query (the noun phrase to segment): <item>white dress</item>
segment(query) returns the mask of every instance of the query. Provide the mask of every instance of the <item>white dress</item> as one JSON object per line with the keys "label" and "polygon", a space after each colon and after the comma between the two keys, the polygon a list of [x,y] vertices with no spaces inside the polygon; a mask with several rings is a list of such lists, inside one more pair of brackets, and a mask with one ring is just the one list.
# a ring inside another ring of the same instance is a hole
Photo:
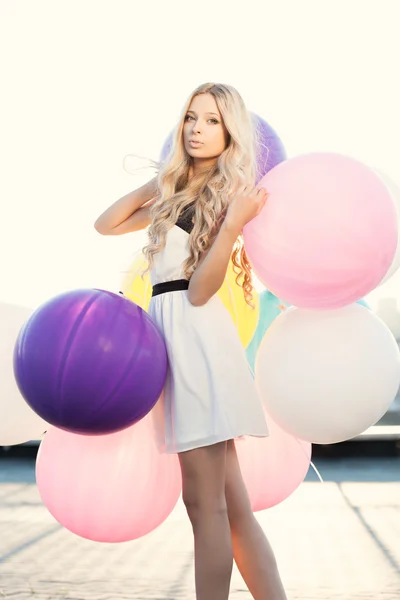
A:
{"label": "white dress", "polygon": [[[157,440],[160,450],[169,454],[181,452],[246,435],[262,437],[269,436],[260,398],[236,328],[231,316],[216,294],[203,306],[193,306],[188,299],[187,289],[162,293],[151,298],[148,312],[158,327],[166,343],[169,365],[166,382],[163,393],[152,412]],[[151,285],[185,278],[183,264],[189,255],[188,241],[190,233],[175,224],[168,232],[165,248],[154,257],[155,261],[151,274]]]}

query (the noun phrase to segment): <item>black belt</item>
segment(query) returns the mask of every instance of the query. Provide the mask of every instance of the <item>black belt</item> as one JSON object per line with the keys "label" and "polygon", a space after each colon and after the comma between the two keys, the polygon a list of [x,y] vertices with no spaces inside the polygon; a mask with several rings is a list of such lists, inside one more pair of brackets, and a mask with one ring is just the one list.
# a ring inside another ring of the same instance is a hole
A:
{"label": "black belt", "polygon": [[187,290],[189,287],[189,280],[183,279],[178,280],[174,280],[166,282],[159,283],[154,285],[152,289],[152,297],[164,293],[174,291],[178,291]]}

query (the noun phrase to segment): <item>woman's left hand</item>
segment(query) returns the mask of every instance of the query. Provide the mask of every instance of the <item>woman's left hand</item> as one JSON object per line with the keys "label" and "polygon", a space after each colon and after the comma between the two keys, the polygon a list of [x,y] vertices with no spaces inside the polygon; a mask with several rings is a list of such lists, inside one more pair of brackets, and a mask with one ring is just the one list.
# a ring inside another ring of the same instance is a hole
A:
{"label": "woman's left hand", "polygon": [[241,186],[237,191],[230,202],[228,208],[224,223],[226,227],[236,230],[240,233],[245,225],[259,214],[264,206],[269,194],[267,192],[265,188],[254,186]]}

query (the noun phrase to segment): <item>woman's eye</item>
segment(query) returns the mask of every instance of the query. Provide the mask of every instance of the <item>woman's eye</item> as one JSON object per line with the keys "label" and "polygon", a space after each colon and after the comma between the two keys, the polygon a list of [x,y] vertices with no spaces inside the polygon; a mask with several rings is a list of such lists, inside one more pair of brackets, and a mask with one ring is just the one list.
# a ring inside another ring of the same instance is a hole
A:
{"label": "woman's eye", "polygon": [[[214,124],[218,124],[220,122],[217,119],[213,118],[208,120],[214,123]],[[186,115],[185,120],[186,121],[188,121],[189,119],[193,119],[195,118],[191,115]]]}

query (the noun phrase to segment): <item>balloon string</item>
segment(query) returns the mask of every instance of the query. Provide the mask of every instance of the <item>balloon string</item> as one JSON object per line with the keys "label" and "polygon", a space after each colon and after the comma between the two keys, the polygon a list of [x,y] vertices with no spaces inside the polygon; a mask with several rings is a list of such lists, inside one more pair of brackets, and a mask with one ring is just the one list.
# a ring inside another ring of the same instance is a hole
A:
{"label": "balloon string", "polygon": [[[123,167],[126,172],[132,174],[148,169],[153,169],[158,172],[160,169],[161,161],[156,161],[148,157],[145,157],[134,153],[126,155],[123,159]],[[146,163],[141,166],[135,166],[130,169],[126,167],[126,159],[132,158],[142,160]]]}
{"label": "balloon string", "polygon": [[324,483],[324,481],[318,470],[312,461],[310,461],[310,463],[314,470],[321,483]]}
{"label": "balloon string", "polygon": [[[310,464],[314,470],[318,478],[321,483],[324,483],[324,481],[318,470],[312,461],[310,461]],[[308,461],[309,459],[299,439],[295,437],[296,442],[297,442],[302,450],[302,451],[307,458]]]}

